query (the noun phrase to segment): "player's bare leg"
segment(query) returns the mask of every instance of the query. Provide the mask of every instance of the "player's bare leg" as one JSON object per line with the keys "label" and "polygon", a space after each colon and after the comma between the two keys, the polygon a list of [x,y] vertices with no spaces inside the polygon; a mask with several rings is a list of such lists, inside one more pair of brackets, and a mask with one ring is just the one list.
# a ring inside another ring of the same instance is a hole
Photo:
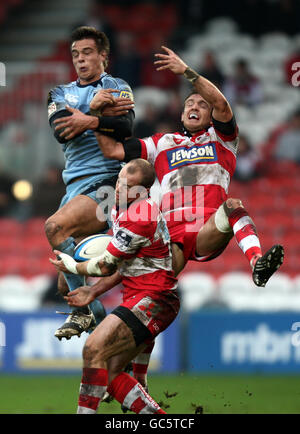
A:
{"label": "player's bare leg", "polygon": [[[73,256],[75,246],[74,239],[84,237],[104,230],[107,225],[103,217],[100,221],[97,217],[101,211],[98,207],[97,203],[89,197],[84,195],[78,195],[71,200],[46,221],[45,228],[46,235],[53,249],[56,249]],[[88,307],[73,309],[62,326],[55,332],[55,337],[69,339],[75,335],[80,336],[82,332],[92,329],[102,320],[105,315],[105,311],[100,301],[96,300]],[[76,275],[64,274],[64,277],[71,291],[85,284],[84,277]],[[59,287],[63,290],[62,281],[60,278]]]}
{"label": "player's bare leg", "polygon": [[[148,388],[147,375],[148,370],[151,356],[154,346],[155,342],[153,341],[133,359],[131,363],[127,366],[131,365],[132,376],[139,382],[147,393],[149,392]],[[130,409],[125,406],[121,404],[121,408],[124,414]],[[126,372],[126,367],[125,370]]]}
{"label": "player's bare leg", "polygon": [[145,344],[142,344],[137,347],[132,331],[122,320],[115,315],[109,314],[87,339],[83,352],[83,372],[79,395],[78,408],[77,412],[88,414],[96,413],[98,407],[106,391],[122,404],[124,404],[137,414],[141,412],[151,414],[160,413],[164,413],[155,401],[151,398],[137,381],[122,370],[137,354],[145,348]]}
{"label": "player's bare leg", "polygon": [[58,290],[59,294],[63,297],[69,292],[69,288],[66,281],[63,273],[62,272],[58,272]]}
{"label": "player's bare leg", "polygon": [[220,206],[216,213],[214,213],[198,233],[196,249],[197,255],[204,256],[211,254],[218,250],[225,248],[230,239],[234,235],[239,246],[248,260],[252,269],[254,283],[258,286],[264,286],[272,275],[283,263],[284,251],[282,245],[275,245],[263,255],[261,249],[259,240],[254,222],[243,207],[242,202],[238,199],[229,198]]}

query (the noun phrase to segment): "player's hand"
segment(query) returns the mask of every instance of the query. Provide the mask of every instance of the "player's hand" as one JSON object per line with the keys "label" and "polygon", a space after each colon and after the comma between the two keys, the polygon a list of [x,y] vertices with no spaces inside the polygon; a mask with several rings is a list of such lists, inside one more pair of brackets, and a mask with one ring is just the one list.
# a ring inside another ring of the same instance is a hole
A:
{"label": "player's hand", "polygon": [[160,60],[155,60],[154,65],[156,66],[156,70],[159,71],[167,69],[171,70],[174,74],[181,75],[184,73],[188,66],[175,52],[168,48],[164,46],[162,46],[162,50],[163,49],[165,53],[159,53],[155,54],[155,57]]}
{"label": "player's hand", "polygon": [[54,250],[54,254],[58,257],[54,260],[51,258],[49,258],[49,261],[54,265],[58,272],[59,271],[60,271],[68,273],[78,274],[76,267],[77,263],[72,257],[66,254],[56,250]]}
{"label": "player's hand", "polygon": [[81,134],[85,131],[89,129],[93,129],[95,126],[93,117],[90,116],[83,113],[79,110],[68,106],[65,108],[72,113],[72,115],[64,117],[57,119],[53,122],[56,125],[55,130],[63,130],[59,135],[67,140],[70,140],[76,136]]}
{"label": "player's hand", "polygon": [[90,110],[94,111],[96,110],[100,112],[106,105],[114,105],[115,101],[115,96],[114,98],[113,93],[119,93],[118,89],[114,89],[108,88],[110,89],[102,89],[97,92],[93,98],[90,103]]}
{"label": "player's hand", "polygon": [[134,104],[132,100],[129,98],[121,97],[117,97],[119,98],[115,98],[115,100],[114,105],[107,105],[102,109],[101,114],[104,116],[121,116],[127,114],[130,110],[134,108]]}
{"label": "player's hand", "polygon": [[64,298],[70,306],[78,307],[82,307],[87,305],[91,303],[95,298],[93,294],[93,292],[89,286],[82,286],[68,293],[68,295],[64,297]]}

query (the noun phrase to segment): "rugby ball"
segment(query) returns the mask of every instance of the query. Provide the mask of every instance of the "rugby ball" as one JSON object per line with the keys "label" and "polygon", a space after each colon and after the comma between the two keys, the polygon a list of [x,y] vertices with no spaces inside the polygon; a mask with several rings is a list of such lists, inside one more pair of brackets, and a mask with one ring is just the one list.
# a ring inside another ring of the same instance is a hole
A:
{"label": "rugby ball", "polygon": [[79,262],[83,262],[95,257],[99,256],[103,254],[111,240],[113,236],[105,234],[99,234],[93,235],[88,237],[84,239],[75,247],[74,254],[74,259]]}

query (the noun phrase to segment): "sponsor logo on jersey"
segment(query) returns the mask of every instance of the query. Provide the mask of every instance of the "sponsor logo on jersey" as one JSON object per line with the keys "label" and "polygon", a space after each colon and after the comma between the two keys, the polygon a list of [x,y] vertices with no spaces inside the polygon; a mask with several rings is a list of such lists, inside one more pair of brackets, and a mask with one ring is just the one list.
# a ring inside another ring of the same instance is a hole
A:
{"label": "sponsor logo on jersey", "polygon": [[119,95],[119,97],[126,98],[128,98],[132,100],[133,102],[134,100],[133,93],[129,91],[122,90]]}
{"label": "sponsor logo on jersey", "polygon": [[49,117],[57,110],[57,106],[56,106],[55,102],[51,102],[48,106],[48,117]]}
{"label": "sponsor logo on jersey", "polygon": [[187,164],[201,162],[212,162],[217,161],[217,155],[215,145],[214,143],[208,143],[210,144],[199,146],[196,145],[190,148],[182,147],[171,150],[167,152],[167,158],[169,165],[170,169],[176,168]]}
{"label": "sponsor logo on jersey", "polygon": [[119,246],[124,248],[125,247],[127,248],[132,240],[132,237],[125,232],[121,230],[120,230],[116,233],[115,237],[116,245],[117,248]]}
{"label": "sponsor logo on jersey", "polygon": [[69,93],[66,93],[65,96],[65,100],[69,102],[68,103],[72,105],[76,105],[77,104],[79,100],[79,96]]}

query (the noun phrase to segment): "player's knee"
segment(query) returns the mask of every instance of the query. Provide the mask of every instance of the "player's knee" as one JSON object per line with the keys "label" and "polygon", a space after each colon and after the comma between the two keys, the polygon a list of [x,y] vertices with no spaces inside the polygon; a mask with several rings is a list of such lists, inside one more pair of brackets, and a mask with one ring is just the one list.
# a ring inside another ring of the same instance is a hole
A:
{"label": "player's knee", "polygon": [[108,370],[109,382],[113,381],[113,379],[117,377],[123,370],[124,369],[124,365],[118,361],[119,360],[115,357],[112,357],[108,362]]}
{"label": "player's knee", "polygon": [[47,237],[50,242],[53,240],[62,229],[62,227],[58,224],[57,224],[55,220],[52,220],[51,216],[45,223],[44,229]]}
{"label": "player's knee", "polygon": [[102,360],[101,359],[101,352],[98,348],[87,340],[87,341],[84,346],[82,354],[83,355],[83,359],[85,363],[86,366],[90,366],[93,362]]}
{"label": "player's knee", "polygon": [[228,216],[236,209],[240,207],[243,207],[242,201],[240,199],[236,198],[228,198],[224,203],[224,210],[227,216]]}

